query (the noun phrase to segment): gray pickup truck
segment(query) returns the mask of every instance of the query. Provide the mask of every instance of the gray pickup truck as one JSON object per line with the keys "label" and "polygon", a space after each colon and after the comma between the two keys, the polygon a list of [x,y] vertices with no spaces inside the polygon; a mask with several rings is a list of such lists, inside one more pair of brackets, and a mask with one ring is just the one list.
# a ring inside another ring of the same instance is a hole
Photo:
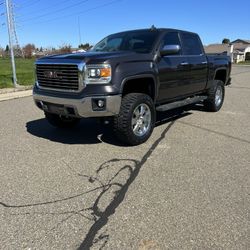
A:
{"label": "gray pickup truck", "polygon": [[46,117],[50,124],[57,127],[69,128],[77,124],[81,118],[90,117],[111,118],[115,135],[122,141],[130,145],[137,145],[146,141],[150,136],[155,126],[156,112],[164,111],[197,102],[203,102],[205,110],[216,112],[222,107],[225,94],[225,86],[230,84],[231,61],[227,55],[206,55],[200,39],[197,34],[180,30],[151,28],[147,29],[122,32],[108,36],[95,45],[89,52],[74,54],[54,55],[45,57],[36,61],[36,81],[33,91],[34,100],[37,107],[44,111]]}

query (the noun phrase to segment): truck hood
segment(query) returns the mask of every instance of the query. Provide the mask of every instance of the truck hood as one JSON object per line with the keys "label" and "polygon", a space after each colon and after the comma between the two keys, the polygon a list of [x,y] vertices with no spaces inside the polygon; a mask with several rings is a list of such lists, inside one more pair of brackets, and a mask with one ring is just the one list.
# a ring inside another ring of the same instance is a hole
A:
{"label": "truck hood", "polygon": [[47,62],[50,61],[54,63],[56,62],[60,63],[61,62],[79,62],[79,61],[87,63],[97,63],[104,62],[115,61],[118,59],[120,61],[127,61],[134,60],[138,61],[143,60],[143,61],[152,59],[152,54],[146,54],[138,53],[131,51],[120,51],[118,52],[87,52],[72,54],[67,54],[53,55],[44,57],[37,60],[37,62],[41,63],[45,61]]}

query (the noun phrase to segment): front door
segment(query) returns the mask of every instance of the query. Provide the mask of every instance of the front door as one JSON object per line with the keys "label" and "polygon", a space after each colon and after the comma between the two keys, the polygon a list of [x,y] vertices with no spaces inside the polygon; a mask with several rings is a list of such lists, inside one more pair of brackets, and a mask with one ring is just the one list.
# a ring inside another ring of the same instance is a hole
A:
{"label": "front door", "polygon": [[[187,62],[187,57],[182,55],[182,49],[178,54],[174,55],[167,55],[162,57],[158,63],[159,79],[160,85],[159,89],[159,93],[157,101],[160,102],[164,102],[174,98],[178,97],[183,94],[183,90],[185,85],[189,84],[189,76],[190,66]],[[163,39],[163,43],[161,46],[162,49],[166,45],[177,45],[181,46],[180,40],[178,32],[167,32]]]}
{"label": "front door", "polygon": [[186,89],[185,85],[189,85],[189,65],[187,65],[187,58],[183,56],[166,56],[161,58],[161,60],[158,65],[159,75],[160,86],[159,89],[159,96],[158,101],[160,102],[164,102],[168,100],[173,99],[182,95],[183,95],[183,89]]}

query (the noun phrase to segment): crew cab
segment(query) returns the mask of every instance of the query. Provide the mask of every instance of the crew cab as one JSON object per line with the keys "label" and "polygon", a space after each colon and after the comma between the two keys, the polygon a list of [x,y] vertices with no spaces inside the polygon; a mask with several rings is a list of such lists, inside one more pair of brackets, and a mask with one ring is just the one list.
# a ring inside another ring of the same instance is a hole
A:
{"label": "crew cab", "polygon": [[130,145],[137,145],[146,141],[150,136],[155,126],[156,112],[164,111],[197,102],[203,102],[204,109],[214,112],[219,111],[223,104],[225,93],[225,86],[231,83],[230,74],[231,68],[230,58],[226,55],[206,55],[199,37],[196,33],[172,29],[159,29],[153,27],[149,29],[126,31],[107,36],[98,43],[88,52],[73,54],[54,55],[41,58],[36,61],[36,82],[33,89],[33,97],[37,107],[43,110],[49,123],[57,127],[70,128],[77,124],[81,118],[94,117],[112,119],[114,132],[118,139]]}

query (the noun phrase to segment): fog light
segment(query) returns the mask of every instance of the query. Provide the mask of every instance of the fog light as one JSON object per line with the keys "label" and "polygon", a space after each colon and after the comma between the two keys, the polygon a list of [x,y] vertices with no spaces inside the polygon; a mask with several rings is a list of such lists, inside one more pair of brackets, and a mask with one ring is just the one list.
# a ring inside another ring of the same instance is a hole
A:
{"label": "fog light", "polygon": [[106,108],[106,99],[104,98],[93,98],[92,101],[92,107],[93,111],[104,111]]}
{"label": "fog light", "polygon": [[97,104],[99,108],[103,108],[104,106],[104,100],[98,100]]}

